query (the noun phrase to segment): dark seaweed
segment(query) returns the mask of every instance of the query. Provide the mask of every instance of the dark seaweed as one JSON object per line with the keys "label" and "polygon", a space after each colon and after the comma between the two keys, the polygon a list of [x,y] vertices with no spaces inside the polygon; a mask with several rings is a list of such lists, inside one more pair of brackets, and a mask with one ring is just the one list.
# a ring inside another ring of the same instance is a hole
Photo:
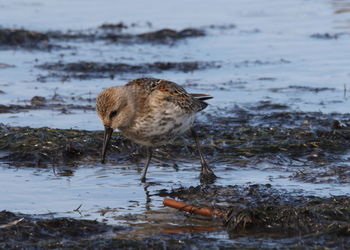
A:
{"label": "dark seaweed", "polygon": [[0,29],[0,46],[12,46],[29,48],[33,48],[37,49],[42,48],[48,48],[49,37],[46,34],[38,32],[21,29]]}
{"label": "dark seaweed", "polygon": [[171,190],[160,190],[158,195],[180,199],[185,201],[191,205],[220,209],[224,214],[222,218],[215,218],[222,221],[229,233],[231,238],[236,239],[242,236],[254,236],[256,238],[274,237],[295,240],[294,237],[301,237],[301,240],[312,244],[334,245],[345,245],[350,243],[350,198],[346,196],[335,196],[328,198],[322,198],[311,196],[294,195],[285,191],[274,189],[270,184],[264,185],[257,185],[243,186],[200,186],[185,188],[179,188]]}
{"label": "dark seaweed", "polygon": [[121,63],[106,63],[92,62],[80,61],[82,62],[70,63],[65,63],[61,62],[53,63],[47,63],[36,66],[42,69],[53,71],[48,76],[41,76],[37,79],[44,82],[47,78],[58,77],[65,80],[72,78],[85,79],[100,78],[104,78],[108,77],[113,79],[115,75],[136,73],[141,74],[158,73],[164,71],[172,71],[189,72],[211,68],[217,68],[221,66],[213,62],[159,62],[140,64],[136,65]]}

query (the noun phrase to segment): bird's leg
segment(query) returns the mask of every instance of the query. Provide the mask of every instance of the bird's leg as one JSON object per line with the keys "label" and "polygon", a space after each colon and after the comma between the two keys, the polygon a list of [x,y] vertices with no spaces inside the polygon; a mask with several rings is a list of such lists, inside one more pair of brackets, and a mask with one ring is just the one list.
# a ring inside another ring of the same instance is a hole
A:
{"label": "bird's leg", "polygon": [[141,182],[145,182],[146,180],[146,176],[147,170],[151,160],[152,156],[152,148],[148,147],[146,147],[147,155],[147,157],[144,167],[141,178]]}
{"label": "bird's leg", "polygon": [[206,162],[203,155],[200,145],[198,137],[194,129],[191,129],[191,132],[194,139],[199,153],[201,164],[201,168],[200,179],[201,183],[206,184],[210,184],[214,182],[217,177],[216,176],[212,170]]}

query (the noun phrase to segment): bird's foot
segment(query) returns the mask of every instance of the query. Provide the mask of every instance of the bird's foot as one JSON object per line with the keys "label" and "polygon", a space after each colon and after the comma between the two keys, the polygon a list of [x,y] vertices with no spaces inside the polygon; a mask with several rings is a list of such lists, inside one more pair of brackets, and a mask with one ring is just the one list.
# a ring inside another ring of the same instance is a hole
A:
{"label": "bird's foot", "polygon": [[200,176],[200,180],[201,184],[213,184],[215,181],[217,177],[211,169],[207,164],[203,165],[202,166],[202,170]]}
{"label": "bird's foot", "polygon": [[142,183],[145,183],[146,181],[146,177],[144,176],[143,175],[140,179]]}

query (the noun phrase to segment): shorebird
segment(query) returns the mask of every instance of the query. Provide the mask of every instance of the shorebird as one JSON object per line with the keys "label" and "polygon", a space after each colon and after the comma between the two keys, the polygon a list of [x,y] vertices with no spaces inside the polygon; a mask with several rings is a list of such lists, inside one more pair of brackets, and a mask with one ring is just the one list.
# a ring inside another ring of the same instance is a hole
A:
{"label": "shorebird", "polygon": [[202,152],[198,138],[195,131],[191,127],[195,119],[195,114],[207,107],[208,104],[204,101],[213,98],[206,94],[190,94],[186,92],[184,88],[173,82],[165,80],[152,78],[140,78],[129,82],[122,86],[116,86],[105,89],[97,96],[96,103],[96,111],[105,128],[102,152],[102,163],[105,163],[107,149],[113,130],[118,129],[127,138],[136,143],[146,147],[147,157],[141,177],[142,182],[146,182],[146,173],[152,157],[152,148],[158,146],[170,143],[190,129],[195,140],[196,146],[200,156],[201,168],[200,181],[206,183],[215,181],[216,176],[206,162]]}

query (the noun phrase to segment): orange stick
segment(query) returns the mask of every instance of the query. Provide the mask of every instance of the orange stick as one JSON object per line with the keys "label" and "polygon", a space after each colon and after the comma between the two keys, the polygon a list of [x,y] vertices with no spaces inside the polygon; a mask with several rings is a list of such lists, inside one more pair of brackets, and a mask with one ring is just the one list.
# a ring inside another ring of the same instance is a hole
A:
{"label": "orange stick", "polygon": [[166,198],[163,200],[163,204],[166,206],[167,206],[181,210],[192,213],[205,216],[211,217],[218,212],[212,209],[208,208],[202,208],[189,205],[185,204],[187,203],[177,201],[172,199]]}

